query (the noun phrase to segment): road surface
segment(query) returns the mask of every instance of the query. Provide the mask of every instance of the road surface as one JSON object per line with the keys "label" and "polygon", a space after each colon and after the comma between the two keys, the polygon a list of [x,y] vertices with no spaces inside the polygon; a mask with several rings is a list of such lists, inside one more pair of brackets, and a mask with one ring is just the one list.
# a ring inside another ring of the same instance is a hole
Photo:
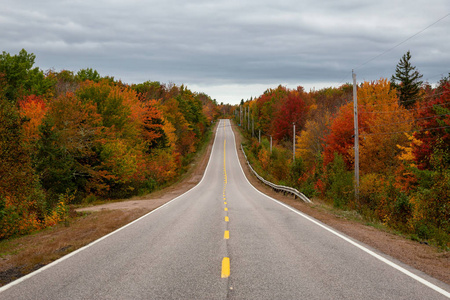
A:
{"label": "road surface", "polygon": [[317,221],[260,193],[246,179],[239,163],[233,134],[229,120],[220,120],[209,163],[201,182],[190,191],[134,222],[91,244],[47,266],[0,289],[0,299],[447,299],[450,295],[449,286],[339,233]]}

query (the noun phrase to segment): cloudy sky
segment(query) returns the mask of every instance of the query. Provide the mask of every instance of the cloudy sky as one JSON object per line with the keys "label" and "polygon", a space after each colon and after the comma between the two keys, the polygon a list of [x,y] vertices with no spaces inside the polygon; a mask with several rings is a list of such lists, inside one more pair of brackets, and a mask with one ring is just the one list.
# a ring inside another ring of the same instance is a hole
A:
{"label": "cloudy sky", "polygon": [[49,69],[78,71],[83,68],[94,68],[103,76],[109,75],[128,83],[140,83],[148,80],[187,85],[193,91],[206,93],[219,102],[236,104],[240,100],[261,95],[266,89],[282,85],[292,88],[301,85],[308,90],[340,85],[351,80],[351,70],[355,69],[359,81],[391,77],[401,56],[410,49],[413,63],[431,84],[450,72],[450,0],[444,0],[295,0],[291,1],[241,0],[90,0],[3,0],[0,12],[0,50],[16,55],[23,47],[27,52],[36,54],[36,65],[43,70]]}

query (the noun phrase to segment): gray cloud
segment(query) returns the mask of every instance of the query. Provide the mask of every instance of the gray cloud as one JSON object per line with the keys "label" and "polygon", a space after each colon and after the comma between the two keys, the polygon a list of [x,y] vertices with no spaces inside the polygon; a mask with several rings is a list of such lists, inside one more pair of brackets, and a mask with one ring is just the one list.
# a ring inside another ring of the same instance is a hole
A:
{"label": "gray cloud", "polygon": [[413,58],[413,62],[430,82],[435,82],[450,71],[449,16],[412,39],[363,66],[359,66],[421,30],[450,12],[450,3],[446,0],[414,1],[332,1],[234,1],[183,1],[179,0],[159,1],[56,1],[6,0],[0,13],[0,50],[15,54],[23,48],[37,55],[36,63],[41,68],[67,69],[75,71],[88,67],[96,68],[102,75],[110,75],[129,83],[157,80],[164,82],[184,83],[209,92],[210,96],[224,102],[232,102],[258,95],[262,86],[272,87],[281,84],[293,87],[299,85],[318,88],[351,81],[350,70],[355,67],[359,80],[373,80],[383,77],[390,77],[401,56],[410,48]]}

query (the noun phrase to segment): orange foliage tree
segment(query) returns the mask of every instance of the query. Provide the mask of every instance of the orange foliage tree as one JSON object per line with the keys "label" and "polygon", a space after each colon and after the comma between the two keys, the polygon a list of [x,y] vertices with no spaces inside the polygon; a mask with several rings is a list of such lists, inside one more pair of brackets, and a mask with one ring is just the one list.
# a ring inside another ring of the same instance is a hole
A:
{"label": "orange foliage tree", "polygon": [[38,129],[41,124],[47,110],[47,107],[42,97],[34,95],[24,96],[24,98],[18,102],[20,116],[26,120],[23,124],[24,136],[25,141],[29,143],[38,139],[39,135],[39,131]]}
{"label": "orange foliage tree", "polygon": [[360,156],[360,168],[362,173],[391,173],[401,165],[401,161],[397,159],[401,152],[400,148],[409,145],[409,140],[405,134],[413,130],[414,122],[414,118],[412,112],[399,105],[398,98],[395,90],[390,89],[390,83],[385,79],[381,79],[375,82],[364,82],[358,90],[358,100],[360,115],[367,120],[361,129]]}

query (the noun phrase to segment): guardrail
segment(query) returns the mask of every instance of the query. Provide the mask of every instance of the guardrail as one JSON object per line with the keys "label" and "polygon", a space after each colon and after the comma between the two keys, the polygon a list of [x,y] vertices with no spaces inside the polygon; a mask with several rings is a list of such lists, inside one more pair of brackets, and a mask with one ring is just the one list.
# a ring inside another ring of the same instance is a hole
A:
{"label": "guardrail", "polygon": [[247,157],[243,148],[242,143],[241,145],[241,149],[243,153],[247,163],[250,169],[257,178],[265,184],[269,186],[277,192],[289,193],[293,195],[297,198],[297,197],[307,203],[312,203],[312,201],[302,193],[297,190],[297,189],[290,187],[279,185],[277,185],[271,182],[266,180],[257,173],[252,167]]}

